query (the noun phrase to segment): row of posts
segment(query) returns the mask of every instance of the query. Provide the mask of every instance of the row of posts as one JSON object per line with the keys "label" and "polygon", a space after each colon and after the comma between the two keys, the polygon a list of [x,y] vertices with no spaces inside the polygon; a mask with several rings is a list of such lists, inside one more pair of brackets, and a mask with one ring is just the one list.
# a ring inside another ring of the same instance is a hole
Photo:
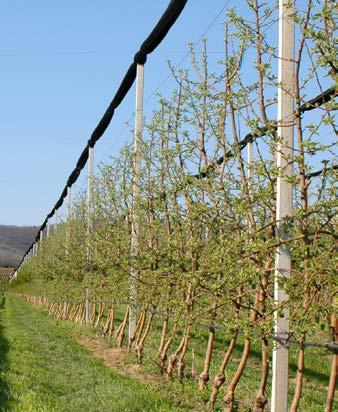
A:
{"label": "row of posts", "polygon": [[[290,161],[293,155],[293,129],[292,122],[294,107],[293,95],[294,51],[294,22],[292,16],[294,9],[293,1],[286,2],[280,0],[279,11],[279,55],[278,78],[280,86],[278,90],[278,144],[276,159],[278,168],[283,171],[277,179],[276,218],[277,222],[281,221],[287,216],[291,214],[292,206],[292,184],[287,181],[287,176],[292,175],[292,165]],[[134,139],[134,162],[131,217],[131,257],[130,280],[130,298],[131,304],[129,318],[129,336],[133,336],[136,328],[137,279],[138,275],[135,265],[135,261],[139,252],[139,227],[137,215],[138,210],[137,206],[140,193],[141,148],[143,124],[144,66],[137,63],[135,120]],[[276,342],[273,349],[272,370],[272,388],[271,411],[276,412],[287,412],[289,345]],[[289,298],[280,286],[279,277],[289,277],[291,272],[291,255],[288,246],[282,245],[277,247],[275,263],[275,278],[274,297],[276,305]],[[89,233],[91,227],[93,184],[93,173],[94,151],[90,146],[88,160],[87,203],[87,229]],[[287,309],[282,317],[275,316],[275,333],[286,338],[289,330]],[[252,184],[252,170],[254,160],[252,142],[247,145],[248,157],[248,174],[249,180]],[[38,242],[33,243],[33,247],[25,257],[23,262],[36,255],[43,240],[43,234],[41,230]],[[67,220],[71,220],[71,187],[67,188]],[[89,323],[89,290],[86,288],[85,305],[85,315],[86,323]],[[58,210],[55,214],[54,233],[57,229],[58,221]],[[69,230],[66,234],[66,253],[68,252],[69,238]],[[50,236],[50,222],[47,221],[46,236]],[[279,236],[288,236],[280,232],[282,227],[278,224]],[[90,252],[90,246],[88,246],[88,256]],[[16,272],[13,278],[17,276]]]}
{"label": "row of posts", "polygon": [[[90,147],[88,157],[88,168],[87,191],[87,214],[88,218],[87,223],[88,233],[91,226],[93,187],[93,175],[94,155],[94,151],[92,147]],[[21,264],[13,274],[12,279],[15,279],[18,275],[20,269],[28,260],[37,255],[39,249],[42,244],[44,234],[42,230],[39,233],[39,239],[33,243],[31,248],[24,257]],[[55,235],[59,222],[59,210],[57,209],[54,215],[54,224],[51,223],[51,218],[47,220],[46,227],[46,231],[45,235],[47,239],[51,235],[51,226]],[[72,206],[72,188],[67,186],[67,198],[66,205],[67,207],[66,218],[68,222],[71,220]],[[69,237],[70,235],[68,226],[66,232],[66,236],[65,249],[67,255],[68,253]]]}

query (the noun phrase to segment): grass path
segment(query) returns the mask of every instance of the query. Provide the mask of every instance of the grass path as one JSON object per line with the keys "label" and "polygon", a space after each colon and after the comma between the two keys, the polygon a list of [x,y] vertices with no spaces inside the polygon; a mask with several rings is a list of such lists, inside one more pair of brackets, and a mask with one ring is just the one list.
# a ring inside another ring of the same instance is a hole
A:
{"label": "grass path", "polygon": [[114,371],[107,368],[77,343],[75,339],[69,332],[71,326],[51,319],[45,312],[33,307],[12,294],[7,294],[4,298],[0,298],[0,412],[15,411],[49,412],[56,411],[86,412],[97,411],[103,412],[154,411],[175,411],[186,410],[173,405],[150,385],[138,382],[118,374]]}

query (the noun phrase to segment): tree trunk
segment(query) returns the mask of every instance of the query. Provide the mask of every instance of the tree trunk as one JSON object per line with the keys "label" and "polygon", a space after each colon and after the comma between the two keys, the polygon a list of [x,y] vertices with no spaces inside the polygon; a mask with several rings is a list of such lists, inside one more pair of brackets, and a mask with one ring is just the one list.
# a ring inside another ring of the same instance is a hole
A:
{"label": "tree trunk", "polygon": [[249,356],[251,344],[251,340],[248,336],[245,340],[244,348],[238,368],[228,387],[227,392],[223,398],[224,408],[224,412],[233,412],[234,408],[234,402],[235,398],[234,396],[236,387],[243,373],[247,360]]}
{"label": "tree trunk", "polygon": [[160,359],[160,357],[165,345],[165,339],[167,334],[168,328],[168,316],[166,316],[163,323],[161,335],[159,348],[157,354],[157,358]]}
{"label": "tree trunk", "polygon": [[170,380],[172,380],[173,375],[173,371],[176,364],[178,355],[180,354],[185,344],[186,333],[187,331],[188,325],[185,330],[184,336],[183,336],[179,345],[175,352],[169,357],[169,359],[167,369],[167,375]]}
{"label": "tree trunk", "polygon": [[128,319],[130,309],[128,305],[126,311],[123,321],[120,325],[116,333],[116,337],[117,347],[121,348],[122,346],[125,334],[125,331]]}
{"label": "tree trunk", "polygon": [[202,391],[206,388],[206,384],[209,380],[209,372],[212,353],[214,341],[215,339],[215,329],[213,325],[210,329],[208,342],[207,346],[205,359],[204,364],[204,368],[202,372],[199,377],[199,390]]}
{"label": "tree trunk", "polygon": [[[325,412],[331,412],[332,410],[335,393],[336,383],[337,379],[338,361],[338,356],[335,352],[335,354],[333,354],[331,370],[329,383],[326,402]],[[334,339],[336,343],[338,340],[338,319],[335,314],[333,314],[331,319],[331,323],[334,331]]]}
{"label": "tree trunk", "polygon": [[141,319],[140,325],[137,331],[137,336],[135,342],[135,347],[136,347],[140,340],[143,332],[144,327],[147,317],[147,308],[145,308],[142,316]]}
{"label": "tree trunk", "polygon": [[113,331],[114,331],[114,327],[115,311],[115,304],[112,304],[112,307],[110,313],[110,320],[108,330],[108,338],[110,341]]}
{"label": "tree trunk", "polygon": [[92,306],[92,310],[89,318],[89,322],[92,323],[95,321],[96,315],[96,302],[94,299],[94,302]]}
{"label": "tree trunk", "polygon": [[139,340],[137,343],[135,348],[137,356],[138,362],[140,364],[142,363],[143,351],[143,346],[146,338],[150,330],[151,324],[154,317],[154,313],[151,313],[150,317],[149,317],[145,331],[143,335]]}
{"label": "tree trunk", "polygon": [[162,373],[163,373],[165,365],[165,361],[167,360],[167,353],[171,344],[173,340],[176,335],[177,326],[175,324],[171,335],[167,340],[164,345],[159,357],[160,362],[160,366]]}
{"label": "tree trunk", "polygon": [[94,329],[96,329],[98,327],[99,323],[102,318],[104,311],[104,305],[102,301],[100,301],[98,309],[98,312],[96,320],[94,324]]}
{"label": "tree trunk", "polygon": [[236,333],[232,335],[227,352],[226,352],[221,365],[218,373],[214,378],[213,382],[213,386],[209,401],[209,407],[212,409],[216,401],[219,390],[225,381],[225,369],[229,361],[235,345],[237,337],[237,331]]}
{"label": "tree trunk", "polygon": [[184,363],[184,359],[186,354],[188,344],[190,335],[190,326],[188,326],[186,330],[186,332],[184,342],[179,359],[177,367],[178,378],[179,382],[182,382],[183,381],[185,365]]}
{"label": "tree trunk", "polygon": [[305,337],[304,334],[301,338],[300,342],[300,346],[298,351],[297,370],[297,374],[295,392],[293,400],[290,408],[290,412],[296,412],[298,409],[299,403],[300,401],[303,382],[304,363],[305,361],[305,348],[304,343]]}
{"label": "tree trunk", "polygon": [[146,315],[146,311],[144,309],[139,317],[135,330],[132,336],[129,337],[128,342],[128,349],[127,347],[128,354],[135,340],[136,336],[136,335],[141,328],[143,329],[143,327]]}
{"label": "tree trunk", "polygon": [[261,379],[258,391],[255,398],[253,408],[253,412],[263,412],[267,402],[267,398],[265,392],[267,382],[269,367],[269,346],[267,337],[262,337],[262,351],[261,374]]}
{"label": "tree trunk", "polygon": [[[105,337],[109,331],[111,326],[111,324],[114,320],[115,306],[114,299],[113,302],[110,308],[109,309],[106,321],[102,328],[102,337]],[[95,325],[95,329],[98,325],[98,321]],[[102,314],[103,316],[103,311]]]}

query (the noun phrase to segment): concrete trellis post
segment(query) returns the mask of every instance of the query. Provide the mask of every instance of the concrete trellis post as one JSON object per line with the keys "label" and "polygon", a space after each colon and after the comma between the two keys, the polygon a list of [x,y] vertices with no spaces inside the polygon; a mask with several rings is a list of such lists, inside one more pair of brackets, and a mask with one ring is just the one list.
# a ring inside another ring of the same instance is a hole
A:
{"label": "concrete trellis post", "polygon": [[136,327],[136,316],[137,312],[136,308],[137,298],[137,278],[138,274],[134,264],[137,257],[139,249],[139,230],[138,215],[137,211],[138,207],[138,199],[140,195],[140,179],[141,157],[141,147],[143,124],[143,105],[144,83],[144,65],[137,64],[136,91],[135,127],[134,136],[134,152],[133,189],[133,195],[131,215],[131,260],[132,260],[130,273],[131,277],[130,282],[130,299],[131,303],[129,315],[129,338],[134,335]]}
{"label": "concrete trellis post", "polygon": [[43,233],[41,230],[39,233],[39,240],[35,242],[35,255],[37,255],[39,251],[40,247],[41,248],[43,240]]}
{"label": "concrete trellis post", "polygon": [[247,145],[247,149],[248,165],[247,174],[249,185],[249,192],[251,193],[252,188],[253,184],[253,162],[254,158],[253,153],[253,144],[251,140]]}
{"label": "concrete trellis post", "polygon": [[[88,164],[87,187],[87,239],[86,252],[87,262],[90,262],[91,253],[90,246],[91,248],[89,237],[92,226],[93,191],[93,180],[94,158],[94,147],[89,147],[88,156]],[[86,288],[86,295],[85,310],[86,324],[88,324],[90,320],[90,316],[89,309],[90,311],[90,306],[88,298],[89,294],[89,290],[90,289]]]}
{"label": "concrete trellis post", "polygon": [[70,221],[71,217],[71,210],[72,198],[72,194],[71,187],[67,187],[67,221]]}
{"label": "concrete trellis post", "polygon": [[253,144],[251,140],[247,145],[247,149],[248,165],[248,178],[250,179],[252,178],[252,174],[253,158]]}
{"label": "concrete trellis post", "polygon": [[87,188],[87,223],[88,231],[90,230],[91,226],[91,222],[93,203],[93,179],[94,157],[94,148],[90,147],[89,146],[88,159],[88,167]]}
{"label": "concrete trellis post", "polygon": [[71,187],[67,187],[67,217],[66,236],[66,254],[68,254],[69,244],[69,227],[68,223],[70,222],[71,218],[71,201],[72,203],[71,194]]}
{"label": "concrete trellis post", "polygon": [[48,238],[50,235],[50,221],[48,218],[46,225],[46,237]]}
{"label": "concrete trellis post", "polygon": [[56,233],[58,224],[58,217],[59,211],[57,210],[55,211],[54,220],[54,234]]}
{"label": "concrete trellis post", "polygon": [[87,187],[87,237],[88,235],[87,242],[87,252],[86,250],[87,257],[88,262],[90,258],[90,251],[89,236],[92,226],[93,199],[93,179],[94,157],[94,148],[90,147],[89,146],[88,159],[88,164]]}
{"label": "concrete trellis post", "polygon": [[[294,21],[292,15],[294,11],[294,5],[293,0],[280,0],[279,5],[279,55],[278,78],[280,85],[278,89],[278,129],[277,166],[280,172],[277,178],[276,209],[277,230],[279,238],[287,238],[288,234],[283,232],[283,225],[281,221],[292,214],[292,184],[286,180],[292,174],[293,140],[293,120],[294,100],[293,96],[294,60]],[[272,388],[271,411],[276,412],[286,412],[288,397],[288,374],[289,352],[288,345],[275,342],[272,364]],[[274,298],[277,306],[289,298],[281,287],[280,282],[280,277],[289,277],[291,273],[291,254],[288,245],[277,246],[275,265],[275,275]],[[287,338],[289,329],[288,318],[288,311],[284,309],[284,317],[275,316],[275,332],[278,336]]]}

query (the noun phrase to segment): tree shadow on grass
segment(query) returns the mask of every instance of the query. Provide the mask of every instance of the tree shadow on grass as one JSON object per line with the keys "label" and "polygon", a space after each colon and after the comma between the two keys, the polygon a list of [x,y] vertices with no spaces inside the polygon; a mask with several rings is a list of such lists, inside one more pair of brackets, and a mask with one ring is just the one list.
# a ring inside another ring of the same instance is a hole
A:
{"label": "tree shadow on grass", "polygon": [[9,347],[8,342],[4,336],[3,331],[4,327],[3,324],[2,313],[5,308],[5,301],[6,297],[0,294],[0,411],[4,411],[4,412],[9,410],[8,403],[10,399],[10,389],[8,385],[3,378],[5,374],[8,369],[7,354]]}

